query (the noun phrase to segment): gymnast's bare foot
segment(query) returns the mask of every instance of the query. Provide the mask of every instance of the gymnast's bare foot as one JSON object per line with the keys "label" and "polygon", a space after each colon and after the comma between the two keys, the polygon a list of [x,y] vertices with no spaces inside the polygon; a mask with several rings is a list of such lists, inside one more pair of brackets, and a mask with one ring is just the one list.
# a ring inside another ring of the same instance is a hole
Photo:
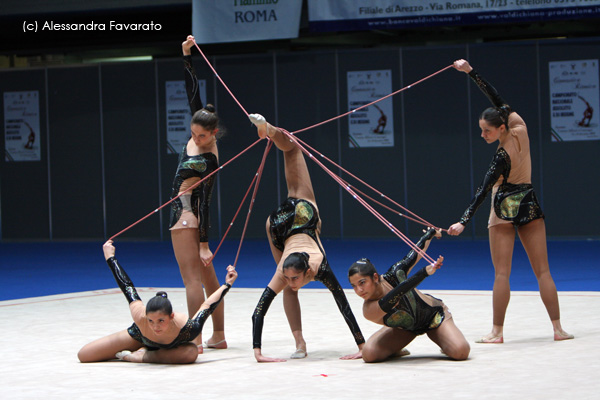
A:
{"label": "gymnast's bare foot", "polygon": [[147,349],[143,347],[138,350],[134,352],[129,352],[131,351],[126,350],[116,353],[116,358],[117,358],[124,361],[142,363],[143,361],[144,363],[143,358],[147,350]]}
{"label": "gymnast's bare foot", "polygon": [[492,333],[482,337],[474,342],[479,343],[484,343],[499,344],[503,343],[503,332],[497,333],[492,332]]}
{"label": "gymnast's bare foot", "polygon": [[554,340],[557,341],[567,340],[574,339],[574,335],[568,333],[561,329],[559,330],[555,330],[554,333]]}
{"label": "gymnast's bare foot", "polygon": [[[393,355],[393,357],[402,357],[407,356],[411,354],[409,350],[405,348],[400,349],[398,352]],[[443,354],[443,351],[442,352]]]}

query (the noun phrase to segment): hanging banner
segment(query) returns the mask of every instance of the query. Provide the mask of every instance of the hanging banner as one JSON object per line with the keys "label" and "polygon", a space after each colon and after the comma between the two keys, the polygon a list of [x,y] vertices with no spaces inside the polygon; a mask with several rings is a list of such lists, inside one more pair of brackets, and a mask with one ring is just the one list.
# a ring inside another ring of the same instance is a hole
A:
{"label": "hanging banner", "polygon": [[[166,116],[167,138],[167,154],[179,154],[190,139],[190,131],[191,113],[189,105],[185,85],[185,81],[166,81],[166,89],[165,93],[166,99]],[[198,88],[203,104],[206,98],[206,80],[198,80]]]}
{"label": "hanging banner", "polygon": [[302,0],[193,0],[192,19],[192,29],[196,42],[200,44],[283,39],[298,38],[302,4]]}
{"label": "hanging banner", "polygon": [[598,59],[549,62],[550,96],[551,128],[552,141],[600,140],[600,125],[599,121],[600,100]]}
{"label": "hanging banner", "polygon": [[[393,104],[392,97],[353,112],[349,116],[349,148],[368,147],[394,147]],[[376,70],[372,71],[348,71],[347,76],[348,98],[348,109],[352,110],[384,97],[392,92],[392,75],[391,70]]]}
{"label": "hanging banner", "polygon": [[24,91],[22,92],[4,92],[4,121],[5,143],[5,161],[9,162],[18,161],[41,161],[41,148],[39,102],[39,91]]}
{"label": "hanging banner", "polygon": [[454,0],[434,1],[412,0],[308,0],[309,20],[310,31],[333,31],[356,30],[391,29],[443,25],[476,25],[492,23],[509,23],[535,21],[587,19],[600,17],[600,0]]}

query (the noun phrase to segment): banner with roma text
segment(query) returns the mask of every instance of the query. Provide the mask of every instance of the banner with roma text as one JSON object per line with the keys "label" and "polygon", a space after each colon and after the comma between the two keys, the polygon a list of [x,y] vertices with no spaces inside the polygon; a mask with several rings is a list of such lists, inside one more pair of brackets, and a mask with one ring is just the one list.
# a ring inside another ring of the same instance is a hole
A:
{"label": "banner with roma text", "polygon": [[197,43],[201,44],[268,40],[298,38],[302,4],[302,0],[193,0],[192,23],[192,31]]}

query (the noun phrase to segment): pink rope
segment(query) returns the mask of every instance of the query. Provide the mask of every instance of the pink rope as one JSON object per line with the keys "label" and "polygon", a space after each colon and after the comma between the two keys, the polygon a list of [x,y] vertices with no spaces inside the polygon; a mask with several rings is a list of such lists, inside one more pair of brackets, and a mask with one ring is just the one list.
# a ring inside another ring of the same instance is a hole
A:
{"label": "pink rope", "polygon": [[224,234],[222,239],[213,253],[213,257],[210,259],[209,264],[215,258],[217,253],[218,253],[219,249],[227,236],[237,217],[245,201],[257,178],[258,174],[254,174],[254,177],[251,182],[236,212],[225,233]]}
{"label": "pink rope", "polygon": [[[392,209],[373,199],[361,192],[355,188],[359,192],[373,201],[405,218],[426,226],[430,226],[435,228],[440,229],[398,203],[392,199],[365,182],[324,155],[313,148],[300,139],[296,138],[303,146],[308,148],[333,165],[379,195],[383,197],[412,216],[410,217],[397,211]],[[344,181],[344,184],[350,186],[347,182]]]}
{"label": "pink rope", "polygon": [[335,117],[329,119],[308,127],[292,132],[293,135],[319,126],[327,123],[341,118],[362,109],[386,99],[393,96],[422,82],[454,66],[450,65],[412,84],[400,89],[381,98],[370,103],[364,105],[345,113]]}
{"label": "pink rope", "polygon": [[239,244],[238,249],[233,266],[235,267],[237,263],[246,231],[248,223],[253,207],[263,171],[267,155],[270,150],[272,146],[272,141],[268,141],[268,144],[265,149],[262,160],[257,173],[258,177],[257,177],[252,198],[249,207],[248,213],[242,233]]}
{"label": "pink rope", "polygon": [[228,92],[231,96],[232,98],[238,105],[245,114],[247,117],[249,114],[244,108],[221,78],[207,58],[202,51],[195,41],[194,40],[194,44],[206,62],[213,72],[217,78]]}
{"label": "pink rope", "polygon": [[[269,143],[266,148],[260,165],[258,170],[251,182],[234,216],[221,240],[211,258],[208,263],[212,262],[215,257],[228,234],[235,221],[253,186],[254,185],[255,189],[252,197],[247,216],[245,225],[243,230],[243,234],[245,233],[249,218],[250,218],[253,203],[254,203],[256,195],[256,191],[261,178],[263,169],[267,153],[271,150],[272,143]],[[233,266],[235,267],[240,252],[244,234],[241,239],[240,244],[238,248],[238,252]]]}
{"label": "pink rope", "polygon": [[344,180],[330,170],[322,163],[313,156],[299,141],[293,134],[281,128],[279,128],[286,136],[298,146],[300,150],[316,163],[341,186],[347,191],[361,204],[403,241],[429,262],[435,263],[434,259],[428,255],[421,249],[417,246],[405,235],[400,231],[354,191],[352,188],[345,184]]}
{"label": "pink rope", "polygon": [[112,236],[109,240],[112,240],[141,222],[160,210],[183,195],[189,191],[197,187],[203,182],[210,177],[215,174],[224,167],[246,152],[260,142],[261,139],[259,139],[245,149],[215,170],[199,181],[192,185],[187,189],[170,200],[138,220],[116,234]]}
{"label": "pink rope", "polygon": [[[416,246],[401,232],[382,216],[376,210],[354,191],[350,185],[340,177],[335,174],[319,161],[314,158],[312,154],[305,149],[293,135],[319,126],[348,115],[352,113],[386,99],[414,86],[452,67],[450,65],[410,85],[372,102],[335,117],[292,133],[282,130],[298,147],[322,168],[366,208],[406,243],[425,258],[434,263],[433,259]],[[112,240],[146,219],[200,184],[247,151],[261,140],[261,138],[214,171],[175,197],[111,237],[109,240]],[[237,262],[254,202],[268,152],[272,144],[270,140],[264,152],[262,161],[242,201],[242,205],[254,183],[254,190],[235,261],[234,266]],[[247,117],[248,113],[221,78],[195,41],[194,45],[220,82]],[[324,158],[371,189],[383,196],[382,194],[344,169],[320,154]],[[392,200],[384,196],[401,208],[418,218],[421,222],[414,220],[425,225],[434,226],[423,219]],[[230,229],[240,210],[241,204],[211,260],[214,258]]]}

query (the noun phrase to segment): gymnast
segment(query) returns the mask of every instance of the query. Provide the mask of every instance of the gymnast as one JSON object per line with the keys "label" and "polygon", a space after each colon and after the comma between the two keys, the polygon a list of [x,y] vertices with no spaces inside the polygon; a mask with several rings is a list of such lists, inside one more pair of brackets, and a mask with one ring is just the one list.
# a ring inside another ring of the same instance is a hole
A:
{"label": "gymnast", "polygon": [[264,291],[252,315],[253,329],[253,345],[255,358],[259,362],[281,362],[287,360],[262,356],[261,344],[264,319],[270,305],[276,295],[282,291],[284,308],[297,348],[290,358],[303,358],[307,356],[307,346],[302,334],[301,312],[298,296],[298,290],[311,281],[320,281],[331,291],[338,307],[351,331],[359,350],[359,352],[341,357],[343,359],[356,359],[361,357],[361,350],[364,344],[364,339],[342,288],[329,265],[319,237],[321,223],[309,173],[302,151],[296,144],[288,139],[283,131],[271,125],[260,114],[250,114],[250,120],[256,125],[260,139],[267,137],[283,152],[288,193],[288,197],[268,218],[266,228],[270,246],[277,268],[274,275]]}
{"label": "gymnast", "polygon": [[515,237],[517,233],[528,256],[533,270],[537,278],[541,297],[553,326],[555,340],[573,339],[573,335],[566,333],[561,327],[559,303],[556,287],[549,270],[544,216],[531,183],[531,164],[530,147],[526,124],[522,118],[501,98],[496,89],[475,71],[466,60],[457,60],[453,65],[457,70],[468,74],[494,106],[484,110],[479,119],[482,138],[489,144],[500,142],[486,174],[469,205],[458,222],[450,226],[448,233],[452,235],[460,235],[489,192],[492,191],[492,203],[488,223],[490,250],[495,272],[495,278],[493,288],[493,326],[491,332],[477,341],[479,343],[503,343],[503,327],[510,296],[510,276]]}
{"label": "gymnast", "polygon": [[[384,361],[396,355],[419,335],[426,333],[430,339],[438,345],[444,354],[454,360],[464,360],[468,358],[470,347],[462,333],[456,326],[448,309],[442,301],[430,295],[422,293],[415,287],[427,277],[435,273],[442,265],[443,257],[439,256],[435,263],[426,266],[408,278],[410,271],[422,257],[413,249],[401,260],[392,265],[385,274],[379,276],[373,264],[366,258],[359,259],[349,268],[348,277],[356,294],[364,299],[363,314],[366,319],[384,326],[369,338],[362,350],[363,361],[371,363]],[[416,245],[425,252],[433,237],[441,237],[441,232],[430,227]]]}
{"label": "gymnast", "polygon": [[[188,314],[190,318],[195,315],[205,298],[203,288],[206,290],[206,298],[215,292],[220,286],[211,260],[213,255],[209,247],[208,239],[209,223],[209,208],[214,184],[216,177],[212,175],[197,187],[184,194],[171,203],[170,231],[174,252],[186,291]],[[190,35],[182,44],[186,91],[192,115],[191,126],[191,137],[182,150],[173,184],[171,198],[175,198],[191,186],[219,168],[217,140],[223,134],[219,126],[219,119],[213,106],[209,104],[204,107],[198,88],[198,80],[192,65],[191,48],[194,44],[194,37]],[[213,336],[204,343],[205,347],[223,349],[227,348],[224,329],[224,301],[212,314],[213,326]],[[198,346],[198,351],[203,352],[201,335],[194,341]]]}
{"label": "gymnast", "polygon": [[134,323],[127,329],[96,340],[86,345],[79,351],[78,356],[80,362],[98,362],[118,358],[125,361],[143,363],[183,364],[194,363],[198,356],[198,348],[192,341],[201,333],[204,323],[217,307],[236,279],[238,274],[232,265],[227,268],[226,283],[213,293],[199,308],[198,312],[189,320],[185,314],[173,312],[171,303],[164,292],[159,292],[144,306],[130,278],[115,257],[115,248],[111,239],[103,245],[104,256],[119,286],[129,303],[130,310]]}

